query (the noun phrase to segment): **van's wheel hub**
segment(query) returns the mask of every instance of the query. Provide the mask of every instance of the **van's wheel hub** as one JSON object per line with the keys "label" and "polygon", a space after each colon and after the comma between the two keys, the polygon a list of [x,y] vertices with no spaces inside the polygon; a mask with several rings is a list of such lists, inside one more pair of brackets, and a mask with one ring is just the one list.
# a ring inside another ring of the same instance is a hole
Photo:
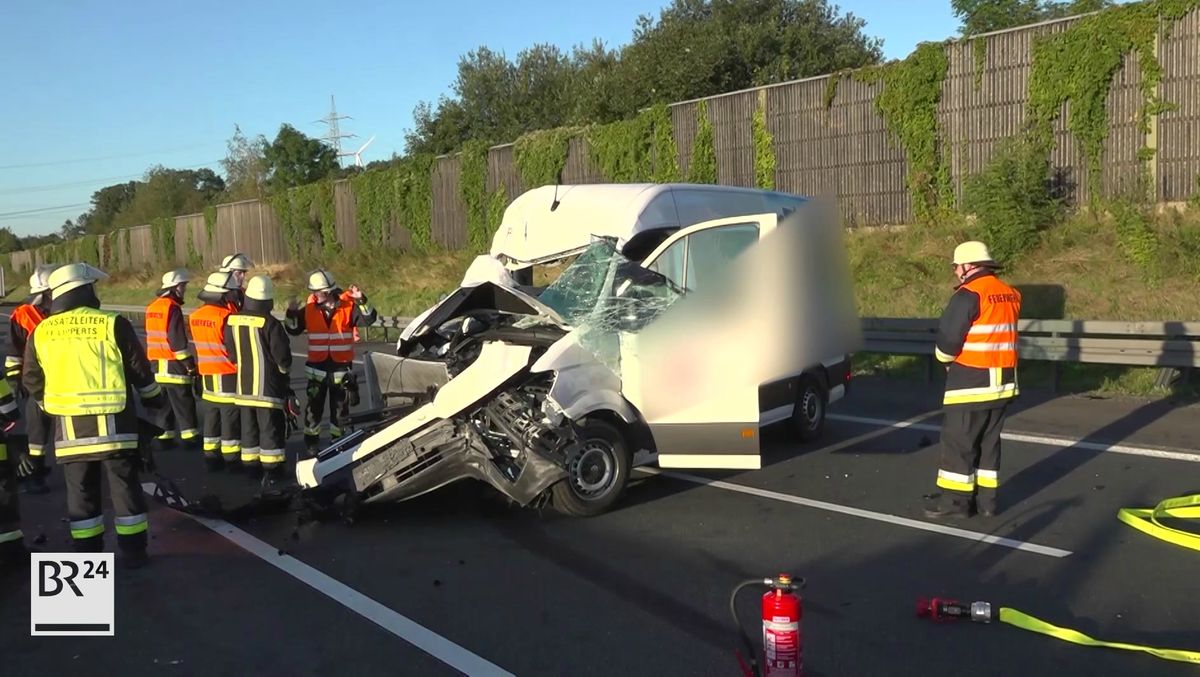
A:
{"label": "van's wheel hub", "polygon": [[813,430],[818,427],[820,420],[820,416],[822,403],[820,394],[813,389],[807,389],[802,396],[801,405],[801,409],[803,412],[809,429]]}
{"label": "van's wheel hub", "polygon": [[616,466],[613,447],[603,440],[593,439],[586,441],[570,465],[570,481],[575,491],[582,497],[588,498],[604,493],[612,482],[616,472]]}

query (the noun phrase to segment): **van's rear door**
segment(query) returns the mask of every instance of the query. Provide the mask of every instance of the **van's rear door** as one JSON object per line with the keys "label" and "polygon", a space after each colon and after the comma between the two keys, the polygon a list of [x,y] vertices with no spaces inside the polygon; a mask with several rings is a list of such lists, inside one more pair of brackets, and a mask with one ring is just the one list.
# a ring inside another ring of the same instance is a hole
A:
{"label": "van's rear door", "polygon": [[684,313],[655,323],[640,332],[622,335],[622,376],[625,395],[647,420],[657,448],[659,466],[668,468],[757,469],[761,467],[759,385],[753,378],[740,378],[754,358],[736,343],[745,326],[745,314],[749,312],[744,299],[737,298],[746,280],[730,280],[729,275],[746,276],[736,259],[777,227],[777,215],[770,213],[712,220],[692,225],[670,236],[645,259],[644,266],[661,274],[686,291],[679,303]]}

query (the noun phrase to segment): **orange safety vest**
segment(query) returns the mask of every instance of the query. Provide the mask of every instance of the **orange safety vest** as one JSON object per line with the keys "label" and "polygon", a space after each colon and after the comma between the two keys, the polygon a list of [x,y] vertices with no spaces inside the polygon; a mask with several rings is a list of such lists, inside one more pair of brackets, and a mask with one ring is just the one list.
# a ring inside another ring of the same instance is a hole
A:
{"label": "orange safety vest", "polygon": [[14,321],[26,331],[27,336],[31,335],[36,327],[45,317],[37,306],[30,304],[22,304],[13,311],[10,319]]}
{"label": "orange safety vest", "polygon": [[348,364],[352,363],[354,354],[352,324],[353,304],[345,299],[340,299],[337,307],[327,323],[323,314],[316,304],[311,302],[306,305],[305,316],[305,326],[308,337],[308,361],[313,364],[332,359],[335,363]]}
{"label": "orange safety vest", "polygon": [[[358,326],[352,327],[353,342],[357,343],[361,341]],[[354,299],[350,296],[350,292],[344,291],[340,296],[340,300],[353,303]],[[308,304],[316,303],[316,293],[311,293],[305,302]]]}
{"label": "orange safety vest", "polygon": [[1002,369],[1015,367],[1018,360],[1018,337],[1017,328],[1022,298],[1020,292],[992,275],[985,275],[965,283],[963,287],[977,294],[979,299],[979,315],[969,330],[962,349],[955,362],[971,368],[984,369]]}
{"label": "orange safety vest", "polygon": [[175,351],[171,349],[168,338],[168,326],[169,314],[172,306],[178,306],[177,302],[172,297],[159,297],[147,306],[145,316],[147,359],[151,361],[164,360],[175,360]]}
{"label": "orange safety vest", "polygon": [[203,376],[235,374],[238,368],[229,358],[224,345],[224,330],[227,318],[232,313],[227,307],[205,304],[189,316],[189,323],[196,348],[197,362],[197,370]]}

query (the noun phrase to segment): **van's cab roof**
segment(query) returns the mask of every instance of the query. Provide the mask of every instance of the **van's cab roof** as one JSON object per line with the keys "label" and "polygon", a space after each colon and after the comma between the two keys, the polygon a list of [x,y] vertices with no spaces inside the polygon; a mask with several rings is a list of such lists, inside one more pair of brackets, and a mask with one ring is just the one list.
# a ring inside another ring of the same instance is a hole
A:
{"label": "van's cab roof", "polygon": [[686,226],[718,218],[773,212],[782,217],[801,206],[808,197],[758,189],[704,184],[670,183],[547,185],[523,193],[508,206],[493,239],[490,253],[511,269],[518,269],[568,256],[587,247],[594,237],[614,238],[618,250],[624,253],[627,245],[643,235],[657,231],[665,234]]}

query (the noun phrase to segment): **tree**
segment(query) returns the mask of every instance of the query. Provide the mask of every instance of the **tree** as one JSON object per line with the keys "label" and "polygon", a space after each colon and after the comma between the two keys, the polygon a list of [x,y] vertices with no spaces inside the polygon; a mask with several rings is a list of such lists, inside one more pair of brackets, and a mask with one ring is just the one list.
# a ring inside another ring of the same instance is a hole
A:
{"label": "tree", "polygon": [[325,178],[338,170],[337,153],[329,146],[316,139],[312,139],[285,122],[281,127],[274,141],[264,148],[264,155],[267,185],[274,192],[314,182]]}
{"label": "tree", "polygon": [[157,218],[200,212],[220,196],[225,189],[224,180],[210,169],[190,170],[176,170],[154,165],[147,173],[144,181],[137,184],[134,199],[127,204],[113,220],[113,224],[118,227],[145,225]]}
{"label": "tree", "polygon": [[514,62],[484,46],[460,58],[452,98],[441,98],[435,108],[423,101],[414,109],[414,129],[406,134],[407,152],[447,153],[459,149],[468,138],[494,143],[513,141],[524,132],[573,124],[605,122],[628,118],[647,105],[676,101],[878,63],[882,57],[880,41],[863,35],[864,21],[850,14],[840,16],[823,0],[676,0],[656,18],[639,16],[632,43],[619,50],[610,50],[596,40],[590,47],[576,46],[569,56],[553,45],[539,44],[521,52]]}
{"label": "tree", "polygon": [[268,144],[264,136],[260,135],[252,139],[247,138],[238,125],[235,125],[235,132],[227,143],[227,156],[221,163],[225,173],[226,192],[223,200],[236,201],[262,197],[266,187],[266,163],[265,152]]}
{"label": "tree", "polygon": [[882,58],[881,42],[862,33],[865,22],[851,14],[838,16],[825,0],[675,0],[661,11],[657,22],[648,15],[640,15],[633,42],[622,51],[620,68],[625,87],[633,93],[632,110],[653,104],[699,98],[740,89],[813,76],[879,63]]}
{"label": "tree", "polygon": [[[90,234],[99,234],[108,232],[113,229],[117,215],[131,203],[136,193],[138,182],[130,181],[101,188],[93,193],[91,199],[91,208],[78,218],[77,227]],[[63,237],[69,237],[64,230]]]}
{"label": "tree", "polygon": [[1114,5],[1113,0],[1070,0],[1062,3],[1044,0],[951,0],[952,10],[961,23],[960,31],[964,36],[1006,29],[1103,9]]}
{"label": "tree", "polygon": [[87,233],[87,231],[83,223],[75,223],[70,219],[66,219],[60,229],[61,238],[66,239],[70,239],[83,236]]}
{"label": "tree", "polygon": [[7,254],[16,251],[20,251],[24,249],[21,239],[13,233],[9,227],[0,227],[0,254]]}

